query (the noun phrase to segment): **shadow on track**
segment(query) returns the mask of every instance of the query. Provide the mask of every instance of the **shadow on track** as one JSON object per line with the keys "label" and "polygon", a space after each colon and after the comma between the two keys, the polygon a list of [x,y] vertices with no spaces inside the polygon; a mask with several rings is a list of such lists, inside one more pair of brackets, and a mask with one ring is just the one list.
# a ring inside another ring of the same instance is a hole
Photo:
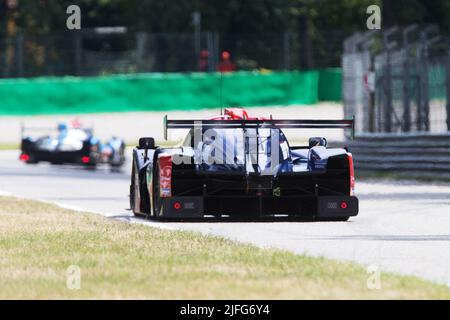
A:
{"label": "shadow on track", "polygon": [[[193,218],[156,218],[152,217],[140,216],[116,215],[118,216],[109,216],[110,218],[140,221],[144,222],[145,221],[168,224],[169,225],[172,223],[269,223],[299,222],[301,223],[324,222],[324,220],[315,219],[310,217],[289,217],[285,216],[265,217],[215,217]],[[326,220],[326,222],[344,222],[341,220]]]}

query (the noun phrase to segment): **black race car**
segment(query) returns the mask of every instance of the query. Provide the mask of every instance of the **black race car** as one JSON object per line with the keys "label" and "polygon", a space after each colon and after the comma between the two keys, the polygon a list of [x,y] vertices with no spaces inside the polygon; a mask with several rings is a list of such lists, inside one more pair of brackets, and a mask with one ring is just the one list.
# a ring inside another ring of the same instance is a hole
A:
{"label": "black race car", "polygon": [[352,155],[344,148],[327,148],[327,139],[320,137],[309,138],[309,146],[290,146],[281,128],[344,128],[354,129],[354,120],[274,120],[270,118],[251,118],[244,109],[231,108],[225,110],[224,115],[207,120],[168,120],[164,117],[165,137],[168,129],[190,129],[182,145],[170,148],[156,146],[153,137],[141,138],[138,147],[134,148],[130,192],[130,206],[135,215],[143,215],[158,218],[174,218],[178,219],[201,218],[207,216],[244,218],[248,217],[289,216],[319,220],[344,221],[358,214],[358,200],[353,194],[355,182]]}
{"label": "black race car", "polygon": [[53,164],[79,164],[88,167],[94,167],[99,164],[108,164],[113,168],[120,168],[125,162],[125,144],[123,140],[112,136],[106,143],[101,143],[99,139],[94,136],[92,128],[84,128],[78,124],[69,126],[64,123],[58,124],[58,132],[55,136],[45,135],[38,137],[33,137],[25,134],[31,130],[48,131],[50,128],[30,128],[22,127],[22,135],[20,160],[28,164],[35,164],[39,162],[49,162]]}

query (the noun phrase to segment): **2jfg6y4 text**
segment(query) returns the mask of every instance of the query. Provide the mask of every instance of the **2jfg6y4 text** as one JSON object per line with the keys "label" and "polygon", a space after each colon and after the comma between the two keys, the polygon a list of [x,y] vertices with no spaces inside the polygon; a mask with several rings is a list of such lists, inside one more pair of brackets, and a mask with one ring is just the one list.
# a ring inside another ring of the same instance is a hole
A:
{"label": "2jfg6y4 text", "polygon": [[220,314],[226,316],[231,317],[243,315],[260,315],[258,316],[266,315],[270,315],[270,310],[269,305],[265,304],[258,305],[256,304],[226,304],[222,306],[203,306],[187,304],[187,305],[180,307],[180,315],[194,315],[205,316],[209,318],[216,314],[216,315]]}

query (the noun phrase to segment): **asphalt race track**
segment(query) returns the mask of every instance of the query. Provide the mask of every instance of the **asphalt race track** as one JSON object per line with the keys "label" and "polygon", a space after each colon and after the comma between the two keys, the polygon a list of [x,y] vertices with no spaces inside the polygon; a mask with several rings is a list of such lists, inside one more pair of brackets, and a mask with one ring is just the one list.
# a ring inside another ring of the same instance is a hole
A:
{"label": "asphalt race track", "polygon": [[200,231],[254,244],[263,247],[275,247],[289,250],[298,253],[355,261],[366,265],[375,265],[383,270],[415,275],[438,282],[450,285],[450,184],[429,184],[422,182],[398,182],[375,180],[357,181],[356,188],[357,194],[360,199],[360,215],[347,222],[196,222],[160,222],[136,218],[128,211],[129,167],[124,168],[122,172],[110,172],[106,167],[93,171],[67,166],[52,166],[47,164],[27,165],[18,162],[18,151],[1,151],[0,156],[0,193],[8,194],[53,202],[64,206],[98,213],[128,221],[166,228],[175,228]]}

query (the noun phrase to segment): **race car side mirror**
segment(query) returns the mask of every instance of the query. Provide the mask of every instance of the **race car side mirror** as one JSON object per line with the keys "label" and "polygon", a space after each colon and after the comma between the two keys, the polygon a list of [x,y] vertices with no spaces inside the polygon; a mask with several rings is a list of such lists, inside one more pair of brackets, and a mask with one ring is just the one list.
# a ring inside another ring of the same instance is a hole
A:
{"label": "race car side mirror", "polygon": [[139,149],[155,149],[155,143],[154,138],[150,137],[144,137],[139,139]]}
{"label": "race car side mirror", "polygon": [[326,147],[327,145],[327,140],[325,138],[321,137],[312,137],[310,138],[309,139],[309,148],[311,148],[315,146],[322,146]]}

